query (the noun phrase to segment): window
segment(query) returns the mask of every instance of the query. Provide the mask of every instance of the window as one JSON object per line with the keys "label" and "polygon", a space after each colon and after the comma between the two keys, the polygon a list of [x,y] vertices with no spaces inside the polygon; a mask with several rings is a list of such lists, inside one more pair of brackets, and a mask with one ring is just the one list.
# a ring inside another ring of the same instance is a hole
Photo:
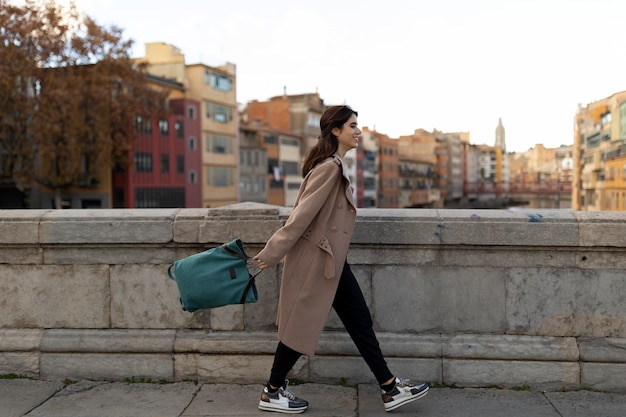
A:
{"label": "window", "polygon": [[159,129],[161,136],[163,136],[167,137],[169,134],[169,124],[167,120],[159,120]]}
{"label": "window", "polygon": [[221,123],[226,123],[232,120],[232,113],[230,108],[222,106],[216,105],[214,107],[214,111],[213,120],[217,121]]}
{"label": "window", "polygon": [[177,121],[176,120],[175,125],[176,138],[180,139],[184,138],[184,123],[181,121]]}
{"label": "window", "polygon": [[218,135],[213,135],[213,141],[211,151],[214,153],[225,154],[229,154],[233,152],[233,144],[232,146],[233,141],[231,137]]}
{"label": "window", "polygon": [[282,144],[286,146],[299,146],[299,141],[295,139],[293,139],[283,138],[281,141]]}
{"label": "window", "polygon": [[148,153],[142,153],[138,152],[134,154],[134,164],[136,172],[152,172],[152,154]]}
{"label": "window", "polygon": [[151,134],[152,132],[152,124],[150,118],[143,117],[138,115],[135,119],[135,131],[138,133],[147,134]]}
{"label": "window", "polygon": [[211,88],[222,91],[231,91],[233,85],[232,81],[229,76],[215,73],[210,74]]}
{"label": "window", "polygon": [[198,183],[197,182],[197,174],[195,170],[191,170],[189,173],[189,183],[194,184]]}
{"label": "window", "polygon": [[188,119],[192,119],[191,120],[195,119],[196,110],[194,106],[189,106],[188,109]]}
{"label": "window", "polygon": [[209,168],[208,173],[207,184],[216,187],[224,187],[233,186],[234,172],[232,168],[217,167]]}
{"label": "window", "polygon": [[195,137],[189,137],[188,140],[188,146],[190,150],[196,150],[197,148],[197,142]]}
{"label": "window", "polygon": [[274,171],[275,167],[278,167],[278,159],[274,158],[268,158],[267,163],[268,161],[268,174],[274,174]]}
{"label": "window", "polygon": [[299,175],[298,168],[298,163],[294,161],[283,161],[282,165],[285,175]]}
{"label": "window", "polygon": [[217,122],[223,123],[227,123],[233,121],[233,113],[232,108],[207,102],[205,104],[205,116],[212,119]]}
{"label": "window", "polygon": [[269,135],[264,135],[263,139],[265,144],[278,144],[278,138],[277,136]]}
{"label": "window", "polygon": [[176,160],[176,171],[179,175],[180,174],[184,173],[185,165],[184,155],[177,155]]}
{"label": "window", "polygon": [[165,174],[169,173],[169,155],[167,154],[161,154],[161,173]]}

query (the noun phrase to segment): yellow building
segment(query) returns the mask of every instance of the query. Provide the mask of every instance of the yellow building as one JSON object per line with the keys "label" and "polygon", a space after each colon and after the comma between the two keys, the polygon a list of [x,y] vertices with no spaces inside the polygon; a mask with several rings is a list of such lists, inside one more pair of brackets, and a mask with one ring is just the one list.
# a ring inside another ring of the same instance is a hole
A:
{"label": "yellow building", "polygon": [[575,117],[574,150],[574,162],[572,196],[572,208],[579,210],[625,210],[623,202],[624,198],[624,156],[626,152],[626,90],[601,100],[591,103],[584,107],[580,106]]}
{"label": "yellow building", "polygon": [[160,42],[146,44],[146,55],[138,60],[149,63],[148,71],[152,74],[175,80],[183,84],[185,98],[196,100],[201,103],[202,157],[201,193],[203,207],[212,207],[233,204],[238,201],[238,189],[237,168],[238,156],[237,139],[238,125],[236,91],[236,66],[230,63],[217,67],[213,67],[203,64],[186,64],[184,54],[174,46]]}
{"label": "yellow building", "polygon": [[606,188],[608,210],[615,211],[626,211],[626,150],[623,146],[621,150],[615,151],[609,154],[606,159],[604,176],[605,180]]}

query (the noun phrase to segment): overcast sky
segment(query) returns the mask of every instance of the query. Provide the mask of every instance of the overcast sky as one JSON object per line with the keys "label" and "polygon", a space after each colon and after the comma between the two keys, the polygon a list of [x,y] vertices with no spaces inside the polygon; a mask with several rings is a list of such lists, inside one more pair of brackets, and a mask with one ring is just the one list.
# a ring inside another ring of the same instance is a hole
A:
{"label": "overcast sky", "polygon": [[288,94],[318,92],[327,104],[349,104],[359,112],[359,123],[394,137],[411,134],[417,128],[447,132],[470,131],[470,143],[494,145],[497,121],[501,117],[506,133],[507,151],[526,151],[539,142],[550,148],[573,143],[573,119],[579,103],[584,105],[626,89],[626,36],[623,31],[626,8],[625,0],[377,0],[317,0],[309,1],[287,0],[75,0],[75,5],[102,25],[114,24],[124,29],[125,36],[135,41],[133,57],[143,56],[146,42],[164,42],[177,46],[185,55],[187,63],[204,63],[214,67],[229,62],[237,64],[237,99],[241,104],[256,99],[262,101],[283,93],[284,86]]}

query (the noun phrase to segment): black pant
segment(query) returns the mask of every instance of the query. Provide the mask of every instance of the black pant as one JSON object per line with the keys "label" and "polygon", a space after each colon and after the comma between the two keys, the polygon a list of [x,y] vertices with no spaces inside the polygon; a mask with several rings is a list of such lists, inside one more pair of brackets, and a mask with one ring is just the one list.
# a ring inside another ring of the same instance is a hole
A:
{"label": "black pant", "polygon": [[[370,312],[358,283],[347,262],[345,262],[333,303],[333,307],[344,325],[360,353],[373,373],[379,384],[383,384],[393,377],[382,354],[379,344],[373,329],[373,324]],[[282,386],[287,375],[302,354],[279,342],[275,355],[269,382],[274,387]]]}

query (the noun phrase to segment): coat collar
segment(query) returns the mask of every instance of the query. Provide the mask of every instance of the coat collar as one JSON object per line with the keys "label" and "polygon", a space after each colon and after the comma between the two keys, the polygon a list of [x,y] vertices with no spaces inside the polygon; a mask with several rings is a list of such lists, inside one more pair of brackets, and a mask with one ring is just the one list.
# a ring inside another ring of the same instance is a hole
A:
{"label": "coat collar", "polygon": [[345,180],[346,188],[345,190],[346,196],[351,205],[356,209],[355,192],[354,188],[352,184],[348,173],[348,169],[346,164],[342,157],[341,158],[337,152],[333,156],[340,166],[342,171],[342,174]]}

